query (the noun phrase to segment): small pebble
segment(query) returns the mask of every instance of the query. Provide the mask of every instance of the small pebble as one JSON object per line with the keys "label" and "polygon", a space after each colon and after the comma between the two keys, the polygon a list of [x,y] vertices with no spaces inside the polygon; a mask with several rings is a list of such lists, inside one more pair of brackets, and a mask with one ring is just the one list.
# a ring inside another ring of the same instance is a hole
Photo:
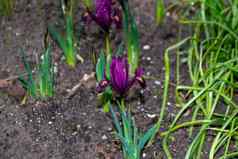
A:
{"label": "small pebble", "polygon": [[170,12],[166,12],[166,16],[170,16]]}
{"label": "small pebble", "polygon": [[146,110],[143,108],[141,108],[140,111],[143,112]]}
{"label": "small pebble", "polygon": [[157,80],[153,83],[156,85],[160,86],[161,84],[161,82]]}
{"label": "small pebble", "polygon": [[151,57],[147,57],[147,60],[150,61],[151,61]]}
{"label": "small pebble", "polygon": [[150,48],[150,45],[144,45],[143,48],[143,50],[150,50],[151,46]]}
{"label": "small pebble", "polygon": [[81,127],[81,125],[77,124],[76,127],[78,131]]}
{"label": "small pebble", "polygon": [[58,67],[56,66],[54,66],[53,71],[54,73],[58,73]]}
{"label": "small pebble", "polygon": [[112,132],[112,128],[110,126],[107,130],[110,132],[111,130]]}
{"label": "small pebble", "polygon": [[108,139],[106,135],[103,135],[102,138],[102,140],[107,140]]}
{"label": "small pebble", "polygon": [[144,159],[146,157],[146,153],[143,153],[142,156]]}
{"label": "small pebble", "polygon": [[147,72],[146,75],[149,76],[152,74],[149,72]]}
{"label": "small pebble", "polygon": [[49,121],[48,124],[51,125],[52,123],[52,121]]}
{"label": "small pebble", "polygon": [[148,114],[146,115],[150,118],[155,118],[156,116],[156,114]]}

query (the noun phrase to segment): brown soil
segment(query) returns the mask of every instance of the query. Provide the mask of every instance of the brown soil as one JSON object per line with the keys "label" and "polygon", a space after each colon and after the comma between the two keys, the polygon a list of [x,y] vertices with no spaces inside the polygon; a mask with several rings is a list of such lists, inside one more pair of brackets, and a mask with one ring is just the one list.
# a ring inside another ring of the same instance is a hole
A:
{"label": "brown soil", "polygon": [[[56,85],[56,94],[54,98],[47,101],[29,101],[29,104],[22,106],[19,103],[22,96],[22,91],[17,82],[12,84],[10,88],[0,89],[0,159],[97,159],[121,159],[120,145],[113,134],[113,128],[110,116],[102,111],[98,104],[94,86],[90,88],[82,86],[71,99],[66,99],[67,90],[75,86],[85,74],[89,74],[94,71],[90,53],[92,49],[98,52],[102,46],[102,39],[96,26],[83,26],[80,42],[80,49],[79,54],[85,59],[84,63],[78,63],[76,69],[69,69],[61,58],[61,50],[56,46],[53,47],[55,60],[58,64],[58,71]],[[165,24],[159,27],[155,27],[153,13],[153,0],[148,0],[144,1],[138,0],[133,0],[132,5],[136,15],[140,33],[142,50],[141,65],[145,70],[146,76],[155,78],[147,80],[147,87],[143,92],[143,99],[138,99],[135,92],[134,94],[136,99],[130,101],[137,124],[143,132],[150,127],[157,121],[150,118],[150,115],[159,114],[161,105],[162,87],[164,76],[163,54],[165,49],[176,41],[178,33],[178,26],[173,17],[167,15]],[[16,65],[20,65],[19,56],[20,47],[27,51],[26,52],[33,64],[36,62],[35,57],[40,55],[42,51],[45,31],[48,24],[59,22],[59,27],[62,22],[62,17],[60,7],[58,1],[48,0],[36,1],[22,0],[18,0],[13,15],[9,17],[0,17],[0,80],[18,74]],[[184,129],[175,133],[175,140],[170,145],[173,152],[174,158],[181,159],[183,158],[188,140],[187,134]],[[145,159],[152,159],[165,158],[162,150],[159,136],[151,147],[146,148],[143,155]],[[171,86],[168,106],[166,118],[163,123],[163,127],[166,128],[173,118],[176,112],[176,108],[174,98],[174,88]],[[171,78],[173,83],[175,78],[175,56],[171,55],[171,61],[172,67]],[[79,8],[75,24],[79,26],[83,8]],[[114,44],[120,43],[120,36],[114,36]],[[146,45],[150,45],[150,49],[146,50],[142,48]],[[91,31],[87,34],[85,31]]]}

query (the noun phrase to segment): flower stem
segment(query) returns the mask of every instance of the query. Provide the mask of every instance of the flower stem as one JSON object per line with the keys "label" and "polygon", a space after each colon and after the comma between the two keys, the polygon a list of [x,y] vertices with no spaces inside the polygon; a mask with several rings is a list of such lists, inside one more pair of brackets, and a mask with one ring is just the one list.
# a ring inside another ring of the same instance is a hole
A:
{"label": "flower stem", "polygon": [[106,33],[105,38],[105,51],[107,56],[111,54],[110,41],[109,33]]}

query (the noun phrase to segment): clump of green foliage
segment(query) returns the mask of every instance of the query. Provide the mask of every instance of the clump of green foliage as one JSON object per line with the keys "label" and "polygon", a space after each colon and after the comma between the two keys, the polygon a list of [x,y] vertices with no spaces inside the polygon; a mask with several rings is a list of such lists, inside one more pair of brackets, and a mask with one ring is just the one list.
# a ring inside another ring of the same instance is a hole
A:
{"label": "clump of green foliage", "polygon": [[[121,109],[120,111],[121,123],[120,121],[117,117],[113,109],[111,107],[111,112],[113,120],[116,130],[116,135],[121,142],[122,143],[122,147],[124,159],[140,159],[141,157],[141,153],[144,148],[146,144],[155,134],[157,132],[156,125],[151,128],[144,134],[139,133],[138,129],[136,126],[135,121],[131,115],[129,111],[129,113],[126,113],[124,109]],[[122,105],[120,105],[121,108],[125,107],[122,102]]]}
{"label": "clump of green foliage", "polygon": [[165,15],[166,9],[165,11],[165,7],[164,0],[156,0],[155,15],[155,21],[158,26],[159,24],[163,23]]}
{"label": "clump of green foliage", "polygon": [[27,92],[27,96],[30,96],[34,98],[41,98],[52,97],[54,94],[54,72],[51,54],[51,49],[49,48],[45,50],[45,51],[41,57],[40,62],[37,66],[35,70],[33,69],[32,68],[26,58],[26,56],[23,50],[22,49],[22,53],[21,57],[26,73],[26,77],[25,75],[21,75],[18,79],[21,83],[23,87],[24,88],[25,88]]}
{"label": "clump of green foliage", "polygon": [[[76,55],[75,40],[74,33],[73,14],[73,13],[75,2],[74,0],[67,1],[67,3],[66,4],[64,0],[61,0],[62,11],[64,15],[65,19],[65,35],[64,35],[57,31],[56,30],[53,26],[50,25],[48,28],[49,32],[52,37],[63,51],[64,56],[66,60],[66,62],[70,67],[74,68],[76,65],[77,60]],[[82,60],[81,56],[80,59],[81,60]]]}
{"label": "clump of green foliage", "polygon": [[0,15],[7,16],[11,15],[13,11],[15,1],[13,0],[1,0],[0,3]]}
{"label": "clump of green foliage", "polygon": [[[169,128],[169,131],[176,127],[185,112],[189,109],[192,110],[192,116],[189,122],[192,123],[196,122],[201,119],[208,120],[208,122],[196,127],[190,126],[189,131],[189,136],[193,138],[192,142],[188,147],[185,158],[188,159],[195,158],[197,159],[204,158],[203,154],[205,145],[208,139],[212,139],[211,145],[208,154],[209,159],[218,158],[234,158],[238,156],[238,153],[232,147],[238,148],[237,132],[238,126],[237,120],[238,108],[238,104],[236,103],[234,94],[237,89],[238,51],[238,2],[235,0],[221,1],[223,0],[206,0],[202,1],[192,0],[187,3],[197,7],[196,10],[195,17],[188,20],[182,20],[181,23],[186,24],[190,24],[193,28],[193,35],[180,42],[181,45],[187,42],[190,42],[188,48],[182,51],[178,51],[177,56],[177,79],[176,98],[179,105],[181,105],[181,109],[176,116]],[[180,73],[179,66],[180,66],[181,54],[188,65],[188,69],[191,85],[183,85],[180,81],[179,77]],[[171,133],[169,133],[164,136],[163,147],[168,158],[172,158],[172,155],[169,150],[168,141]],[[179,48],[180,44],[176,47]]]}

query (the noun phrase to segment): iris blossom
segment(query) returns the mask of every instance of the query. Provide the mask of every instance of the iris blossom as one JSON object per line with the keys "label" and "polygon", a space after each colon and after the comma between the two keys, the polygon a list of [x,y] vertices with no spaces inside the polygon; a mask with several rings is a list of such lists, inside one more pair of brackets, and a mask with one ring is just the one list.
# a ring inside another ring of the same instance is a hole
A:
{"label": "iris blossom", "polygon": [[121,13],[119,9],[117,8],[113,8],[113,5],[112,0],[95,0],[95,10],[93,13],[88,7],[88,13],[92,20],[94,20],[104,31],[109,32],[110,27],[112,23],[114,23],[118,29],[119,28],[121,27]]}
{"label": "iris blossom", "polygon": [[102,80],[99,84],[97,88],[98,92],[102,92],[106,87],[110,85],[114,91],[118,93],[121,96],[125,95],[130,88],[137,82],[144,88],[145,86],[145,82],[142,76],[143,74],[143,70],[140,68],[138,68],[135,72],[134,77],[130,78],[129,75],[129,66],[128,61],[126,57],[113,57],[112,60],[110,67],[110,80],[106,79]]}

